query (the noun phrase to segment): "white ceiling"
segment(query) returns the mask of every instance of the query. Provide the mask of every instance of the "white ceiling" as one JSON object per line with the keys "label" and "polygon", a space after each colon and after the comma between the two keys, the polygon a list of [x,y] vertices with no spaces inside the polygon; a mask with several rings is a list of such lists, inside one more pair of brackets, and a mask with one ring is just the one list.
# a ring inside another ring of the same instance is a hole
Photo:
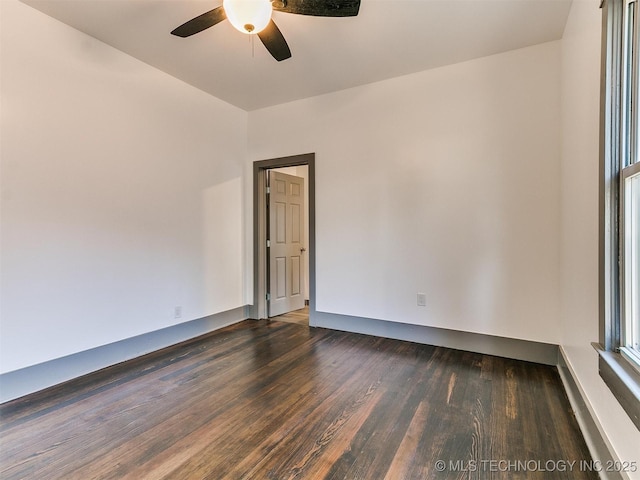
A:
{"label": "white ceiling", "polygon": [[322,18],[274,12],[273,17],[290,46],[292,58],[276,63],[257,38],[252,46],[250,37],[237,31],[226,21],[189,38],[180,38],[169,34],[172,29],[190,19],[222,4],[221,0],[22,0],[27,4],[200,89],[247,111],[339,90],[561,38],[572,0],[362,0],[359,16],[349,18]]}

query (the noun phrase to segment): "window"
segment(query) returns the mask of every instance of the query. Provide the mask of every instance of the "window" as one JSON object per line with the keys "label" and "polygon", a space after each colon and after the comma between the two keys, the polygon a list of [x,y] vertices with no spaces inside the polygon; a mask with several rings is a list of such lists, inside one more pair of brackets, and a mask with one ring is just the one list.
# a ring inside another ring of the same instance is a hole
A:
{"label": "window", "polygon": [[601,132],[601,256],[600,261],[601,297],[600,374],[635,424],[640,430],[640,107],[640,0],[604,0],[603,70]]}
{"label": "window", "polygon": [[624,212],[622,222],[624,232],[623,236],[624,248],[622,257],[624,290],[623,323],[622,330],[624,334],[621,344],[621,349],[624,355],[632,362],[640,366],[640,161],[624,169],[622,175],[622,199]]}
{"label": "window", "polygon": [[640,173],[639,150],[640,143],[638,98],[640,77],[640,65],[637,58],[640,53],[640,36],[638,32],[638,0],[628,1],[625,6],[623,24],[624,25],[622,54],[624,60],[621,66],[623,74],[621,111],[622,119],[621,131],[620,180],[620,263],[622,300],[621,305],[621,329],[620,350],[634,366],[640,367],[640,208]]}

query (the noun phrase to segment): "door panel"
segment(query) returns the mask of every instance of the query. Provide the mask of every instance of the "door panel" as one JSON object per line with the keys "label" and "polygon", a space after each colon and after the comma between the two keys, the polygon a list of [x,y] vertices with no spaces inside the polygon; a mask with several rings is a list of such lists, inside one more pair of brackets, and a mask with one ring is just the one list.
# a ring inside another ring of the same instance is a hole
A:
{"label": "door panel", "polygon": [[304,178],[272,171],[269,172],[270,192],[268,201],[269,219],[269,233],[270,245],[268,249],[269,263],[269,285],[270,299],[268,303],[268,316],[272,317],[303,308],[305,304],[302,288],[304,271],[302,257],[304,250]]}
{"label": "door panel", "polygon": [[275,206],[276,206],[275,219],[275,230],[276,234],[275,238],[275,242],[279,244],[286,244],[286,203],[282,202],[277,202]]}
{"label": "door panel", "polygon": [[276,273],[275,271],[276,284],[275,299],[281,299],[286,298],[287,294],[286,289],[286,275],[287,271],[286,264],[286,257],[276,257],[275,261]]}
{"label": "door panel", "polygon": [[292,295],[301,295],[301,288],[300,290],[301,283],[301,275],[300,277],[301,269],[301,260],[299,256],[291,257],[292,266],[291,264],[292,274],[292,287],[291,291]]}
{"label": "door panel", "polygon": [[300,205],[296,204],[291,204],[292,220],[291,224],[292,234],[291,241],[298,244],[302,244],[301,233],[301,221],[303,220],[301,217],[301,209]]}

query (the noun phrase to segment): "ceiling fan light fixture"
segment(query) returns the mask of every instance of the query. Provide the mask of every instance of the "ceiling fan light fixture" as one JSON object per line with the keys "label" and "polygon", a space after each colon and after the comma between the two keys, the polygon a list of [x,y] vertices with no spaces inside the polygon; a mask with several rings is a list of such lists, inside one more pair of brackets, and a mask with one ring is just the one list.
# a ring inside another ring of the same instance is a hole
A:
{"label": "ceiling fan light fixture", "polygon": [[223,0],[223,5],[227,18],[236,29],[247,34],[256,34],[263,30],[268,25],[271,18],[272,10],[272,5],[270,0]]}

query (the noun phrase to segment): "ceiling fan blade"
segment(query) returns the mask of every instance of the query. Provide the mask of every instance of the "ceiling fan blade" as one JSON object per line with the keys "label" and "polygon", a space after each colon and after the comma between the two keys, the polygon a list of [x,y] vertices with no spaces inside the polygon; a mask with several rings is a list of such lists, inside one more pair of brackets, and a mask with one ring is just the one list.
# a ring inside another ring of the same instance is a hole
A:
{"label": "ceiling fan blade", "polygon": [[274,58],[278,61],[282,61],[291,57],[291,52],[285,39],[273,20],[270,21],[266,28],[257,34],[264,45]]}
{"label": "ceiling fan blade", "polygon": [[361,0],[274,0],[272,4],[274,9],[280,11],[288,13],[314,16],[333,17],[346,17],[358,15]]}
{"label": "ceiling fan blade", "polygon": [[173,30],[171,34],[181,37],[188,37],[209,28],[226,19],[226,14],[223,7],[221,6],[198,16],[186,22]]}

